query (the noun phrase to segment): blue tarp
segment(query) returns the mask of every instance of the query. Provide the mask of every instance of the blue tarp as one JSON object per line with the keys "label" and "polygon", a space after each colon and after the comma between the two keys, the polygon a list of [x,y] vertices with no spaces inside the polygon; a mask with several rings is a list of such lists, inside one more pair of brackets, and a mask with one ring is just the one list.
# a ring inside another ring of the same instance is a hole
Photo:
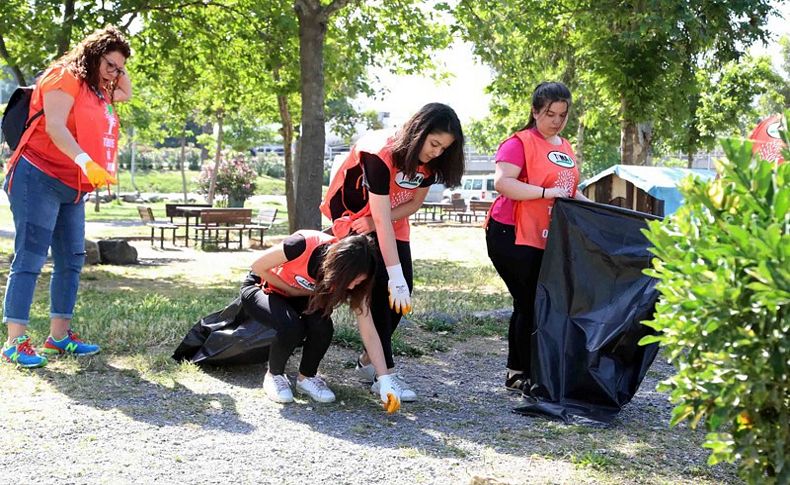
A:
{"label": "blue tarp", "polygon": [[664,215],[667,216],[675,212],[683,202],[683,198],[677,187],[680,181],[691,174],[703,180],[713,179],[717,173],[713,170],[664,167],[638,166],[628,165],[615,165],[580,183],[580,190],[611,174],[615,175],[633,184],[653,197],[660,200],[664,201]]}

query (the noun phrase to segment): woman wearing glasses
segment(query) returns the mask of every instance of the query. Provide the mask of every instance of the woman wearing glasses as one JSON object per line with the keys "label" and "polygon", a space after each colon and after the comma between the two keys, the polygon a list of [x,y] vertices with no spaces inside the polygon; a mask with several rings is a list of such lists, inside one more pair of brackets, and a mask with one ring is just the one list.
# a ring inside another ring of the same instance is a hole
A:
{"label": "woman wearing glasses", "polygon": [[25,132],[8,164],[4,187],[8,195],[16,231],[14,256],[5,293],[3,321],[8,327],[8,339],[2,349],[3,360],[24,367],[39,367],[47,364],[47,359],[33,348],[26,332],[35,285],[50,248],[54,265],[50,287],[50,331],[41,351],[45,354],[91,355],[100,351],[98,346],[82,342],[72,330],[71,321],[85,255],[84,240],[85,224],[84,197],[95,189],[115,182],[117,145],[119,121],[114,105],[130,99],[132,93],[131,82],[123,67],[131,52],[129,43],[117,28],[107,27],[91,34],[47,69],[37,82],[32,97],[29,112],[31,116],[43,111]]}

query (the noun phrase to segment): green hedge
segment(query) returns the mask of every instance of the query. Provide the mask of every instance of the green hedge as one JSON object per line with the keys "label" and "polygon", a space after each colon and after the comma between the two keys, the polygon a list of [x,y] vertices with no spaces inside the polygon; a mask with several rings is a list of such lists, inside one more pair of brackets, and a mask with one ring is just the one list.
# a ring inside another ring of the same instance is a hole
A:
{"label": "green hedge", "polygon": [[720,179],[706,183],[691,179],[685,181],[681,189],[686,201],[676,214],[661,222],[652,222],[646,235],[654,245],[654,268],[646,272],[659,279],[658,289],[661,293],[654,320],[644,323],[662,333],[657,336],[644,337],[642,343],[661,342],[678,373],[659,385],[661,389],[671,391],[671,398],[675,405],[671,425],[687,421],[694,427],[703,422],[709,432],[704,446],[711,449],[709,463],[714,464],[720,461],[737,462],[741,476],[749,483],[790,483],[790,417],[790,346],[788,336],[790,329],[790,233],[790,162],[780,165],[753,158],[750,142],[727,140],[723,144],[727,159],[719,162]]}

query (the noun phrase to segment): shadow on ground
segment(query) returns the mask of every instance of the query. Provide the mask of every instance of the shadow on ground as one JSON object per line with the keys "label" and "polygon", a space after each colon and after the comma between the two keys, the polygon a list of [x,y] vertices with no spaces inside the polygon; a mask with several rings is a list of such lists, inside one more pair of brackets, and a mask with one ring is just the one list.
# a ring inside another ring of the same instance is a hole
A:
{"label": "shadow on ground", "polygon": [[76,370],[69,375],[57,369],[45,368],[39,371],[40,377],[74,402],[106,411],[116,410],[136,421],[159,427],[193,425],[206,429],[215,429],[233,433],[247,434],[254,431],[254,427],[239,418],[235,401],[231,396],[221,393],[196,393],[174,380],[171,387],[146,380],[137,370],[121,368],[110,365],[100,356],[78,360]]}

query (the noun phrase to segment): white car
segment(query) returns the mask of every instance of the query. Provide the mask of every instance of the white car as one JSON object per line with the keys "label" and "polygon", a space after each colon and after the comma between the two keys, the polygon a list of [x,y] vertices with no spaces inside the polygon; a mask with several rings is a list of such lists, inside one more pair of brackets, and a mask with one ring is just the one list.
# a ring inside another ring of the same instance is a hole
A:
{"label": "white car", "polygon": [[453,194],[459,194],[465,200],[492,200],[496,198],[498,194],[494,187],[494,174],[485,174],[483,175],[466,175],[462,177],[461,183],[460,187],[445,190],[444,195],[445,198],[451,198]]}

